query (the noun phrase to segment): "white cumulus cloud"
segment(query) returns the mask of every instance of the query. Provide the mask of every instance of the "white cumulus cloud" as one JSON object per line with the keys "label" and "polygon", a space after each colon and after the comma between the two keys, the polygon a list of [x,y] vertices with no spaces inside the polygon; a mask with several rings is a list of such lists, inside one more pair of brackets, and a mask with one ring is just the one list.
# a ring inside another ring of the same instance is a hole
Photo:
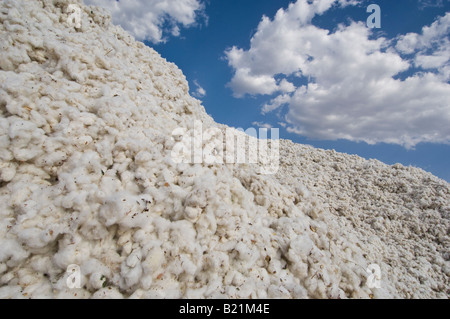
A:
{"label": "white cumulus cloud", "polygon": [[413,62],[415,66],[424,69],[434,69],[441,75],[442,79],[446,81],[450,80],[450,41],[449,37],[450,31],[450,13],[447,13],[446,15],[438,19],[429,26],[423,27],[421,34],[414,33],[410,33],[400,36],[396,45],[396,49],[403,54],[413,54]]}
{"label": "white cumulus cloud", "polygon": [[[285,9],[280,9],[273,19],[263,17],[252,39],[248,51],[234,46],[226,52],[229,65],[236,71],[229,85],[237,97],[260,94],[269,96],[270,100],[262,108],[263,115],[287,104],[287,113],[284,119],[288,125],[289,131],[315,139],[363,141],[371,144],[381,142],[400,144],[409,148],[421,142],[450,143],[450,130],[449,39],[450,13],[438,18],[431,26],[424,27],[421,34],[412,33],[390,40],[382,37],[374,38],[372,31],[362,22],[352,22],[347,25],[341,24],[332,32],[313,25],[311,21],[315,15],[322,14],[333,6],[355,5],[357,1],[299,0]],[[291,87],[286,91],[286,77],[301,79],[305,84]]]}
{"label": "white cumulus cloud", "polygon": [[174,36],[180,36],[180,26],[187,28],[196,24],[201,16],[204,16],[204,3],[200,0],[99,0],[85,0],[86,5],[96,5],[110,10],[113,22],[121,26],[139,40],[147,40],[156,43],[165,41],[167,34]]}

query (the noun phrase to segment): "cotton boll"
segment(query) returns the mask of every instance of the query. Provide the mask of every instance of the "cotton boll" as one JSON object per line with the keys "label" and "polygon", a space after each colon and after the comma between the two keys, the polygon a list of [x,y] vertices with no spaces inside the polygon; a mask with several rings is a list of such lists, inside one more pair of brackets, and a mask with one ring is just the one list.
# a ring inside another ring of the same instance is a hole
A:
{"label": "cotton boll", "polygon": [[249,271],[249,277],[252,278],[254,287],[252,290],[256,290],[259,296],[258,298],[267,298],[267,293],[266,293],[271,282],[270,277],[270,276],[266,270],[267,269],[261,268],[252,269],[253,270]]}
{"label": "cotton boll", "polygon": [[43,229],[37,228],[27,228],[29,229],[24,229],[19,233],[19,237],[20,241],[26,245],[31,248],[42,248],[46,246],[48,242],[46,239],[45,233]]}
{"label": "cotton boll", "polygon": [[18,284],[18,279],[15,272],[13,270],[2,275],[0,279],[0,284],[4,285],[8,285],[13,286]]}
{"label": "cotton boll", "polygon": [[8,267],[7,267],[6,263],[2,263],[4,262],[0,263],[0,275],[7,271]]}
{"label": "cotton boll", "polygon": [[137,193],[139,192],[139,188],[135,181],[135,174],[129,171],[124,171],[120,176],[121,178],[123,189],[133,194]]}
{"label": "cotton boll", "polygon": [[139,282],[143,272],[140,262],[142,258],[141,252],[135,250],[130,254],[126,260],[121,266],[121,275],[124,280],[124,284],[120,286],[124,289],[127,289],[135,285]]}
{"label": "cotton boll", "polygon": [[14,164],[9,163],[8,165],[1,165],[4,167],[0,167],[0,181],[7,182],[9,182],[15,177],[16,173],[16,165]]}
{"label": "cotton boll", "polygon": [[51,277],[55,276],[60,271],[55,269],[52,262],[52,258],[49,256],[41,256],[37,255],[39,256],[33,256],[30,262],[30,264],[33,270],[38,273],[43,274],[47,274]]}
{"label": "cotton boll", "polygon": [[236,246],[235,248],[238,253],[239,251],[239,259],[249,263],[252,264],[257,257],[258,259],[258,253],[242,242],[239,242]]}
{"label": "cotton boll", "polygon": [[138,207],[134,210],[138,212],[132,214],[132,213],[126,215],[119,223],[122,226],[128,228],[132,228],[136,229],[141,228],[146,229],[151,222],[151,220],[147,214],[146,215],[145,211],[140,211],[144,209],[142,208]]}
{"label": "cotton boll", "polygon": [[25,288],[22,292],[22,295],[27,298],[31,299],[35,299],[40,298],[49,299],[53,297],[53,289],[51,284],[48,280],[44,279],[40,279],[39,281],[33,284],[25,286]]}
{"label": "cotton boll", "polygon": [[115,170],[111,170],[104,172],[106,174],[102,177],[99,188],[103,194],[104,192],[105,196],[107,194],[110,198],[111,194],[119,192],[122,190],[122,185],[119,179],[115,176],[116,172]]}
{"label": "cotton boll", "polygon": [[23,287],[27,287],[35,285],[40,283],[41,279],[41,277],[36,275],[36,273],[30,269],[26,268],[27,269],[22,269],[17,272],[17,276],[19,280],[18,284]]}
{"label": "cotton boll", "polygon": [[66,159],[67,161],[67,153],[63,151],[58,151],[47,154],[41,156],[37,159],[36,160],[36,164],[43,167],[48,165],[49,166],[56,166],[54,165],[60,166]]}
{"label": "cotton boll", "polygon": [[121,294],[117,288],[113,287],[105,287],[107,288],[103,288],[97,291],[92,295],[92,299],[123,299],[123,295]]}
{"label": "cotton boll", "polygon": [[180,257],[181,265],[185,274],[192,276],[194,276],[196,273],[198,268],[194,261],[186,254],[181,254]]}
{"label": "cotton boll", "polygon": [[11,148],[15,158],[19,161],[25,162],[34,158],[42,153],[41,145],[44,132],[40,129],[37,128],[36,124],[29,121],[25,121],[18,118],[13,118],[10,122],[9,133],[9,137],[11,140]]}
{"label": "cotton boll", "polygon": [[178,278],[180,277],[180,276],[183,272],[184,271],[182,265],[179,254],[177,256],[171,261],[170,261],[167,267],[166,271],[172,275]]}
{"label": "cotton boll", "polygon": [[310,198],[311,194],[311,192],[303,185],[299,185],[301,186],[297,186],[295,189],[298,195],[299,194],[302,198],[306,199]]}
{"label": "cotton boll", "polygon": [[39,113],[35,110],[31,110],[33,111],[30,111],[30,118],[35,124],[36,122],[37,127],[41,128],[45,127],[45,126],[47,123],[46,119]]}
{"label": "cotton boll", "polygon": [[194,189],[188,196],[185,201],[185,206],[190,207],[199,207],[203,208],[206,207],[207,203],[207,192],[209,192],[205,189],[201,190],[202,189]]}
{"label": "cotton boll", "polygon": [[81,234],[82,234],[88,239],[95,240],[99,240],[108,236],[108,229],[97,220],[95,219],[90,219],[83,223],[80,229]]}
{"label": "cotton boll", "polygon": [[156,272],[162,265],[165,260],[164,252],[163,252],[161,248],[157,247],[155,247],[148,253],[146,259],[144,260],[143,267],[144,267],[145,273],[149,273],[151,274]]}
{"label": "cotton boll", "polygon": [[178,282],[169,276],[165,276],[156,283],[151,287],[146,296],[147,299],[180,299],[182,295],[180,288],[180,286]]}
{"label": "cotton boll", "polygon": [[142,258],[142,254],[140,250],[136,250],[131,253],[126,260],[126,265],[131,268],[133,268],[137,266],[140,262]]}
{"label": "cotton boll", "polygon": [[313,250],[313,243],[308,237],[304,235],[305,236],[299,236],[291,242],[290,247],[287,254],[288,259],[291,263],[290,268],[293,273],[298,277],[302,279],[306,278],[309,274],[309,267],[306,261],[308,257]]}
{"label": "cotton boll", "polygon": [[205,290],[208,288],[206,287],[202,287],[198,288],[188,288],[185,293],[185,298],[188,299],[202,299],[204,298]]}
{"label": "cotton boll", "polygon": [[21,162],[25,162],[30,160],[38,156],[42,153],[40,149],[36,147],[32,148],[31,146],[29,149],[21,148],[14,148],[13,146],[13,154],[16,160]]}
{"label": "cotton boll", "polygon": [[[12,152],[5,148],[0,148],[0,159],[1,159],[5,161],[10,161],[14,159]],[[1,140],[1,136],[0,138]]]}
{"label": "cotton boll", "polygon": [[[6,286],[0,287],[0,299],[24,299],[25,297],[22,293],[22,287],[15,285],[8,285],[10,286]],[[0,61],[0,66],[1,64],[1,59]]]}
{"label": "cotton boll", "polygon": [[289,250],[288,255],[293,257],[291,258],[295,259],[299,258],[302,260],[306,260],[307,256],[312,252],[314,245],[310,238],[306,235],[300,235],[291,241]]}
{"label": "cotton boll", "polygon": [[[72,289],[67,287],[67,279],[68,277],[69,276],[65,275],[53,285],[54,298],[57,299],[87,299],[91,297],[91,294],[86,290],[82,288],[77,289],[77,288]],[[84,276],[81,276],[81,287],[84,287],[86,284],[86,280]]]}
{"label": "cotton boll", "polygon": [[17,146],[26,146],[31,139],[34,133],[35,134],[37,127],[35,123],[28,121],[23,120],[17,117],[12,117],[10,120],[9,133],[8,131],[9,138],[16,141]]}
{"label": "cotton boll", "polygon": [[126,230],[124,231],[120,231],[117,233],[121,235],[120,236],[117,241],[117,245],[122,246],[123,246],[126,244],[131,242],[132,231],[130,230]]}
{"label": "cotton boll", "polygon": [[53,256],[53,260],[56,265],[60,268],[65,270],[69,265],[73,264],[80,265],[89,258],[89,252],[90,250],[88,242],[82,242],[78,243],[69,239],[66,243],[59,242],[61,246],[57,253]]}
{"label": "cotton boll", "polygon": [[25,251],[22,247],[17,241],[10,239],[5,239],[2,241],[2,245],[0,245],[0,262],[5,263],[10,267],[13,267],[28,257],[29,253]]}
{"label": "cotton boll", "polygon": [[342,277],[342,281],[340,286],[347,292],[355,293],[357,287],[361,284],[361,280],[356,274],[350,267],[346,265],[345,267],[341,267]]}
{"label": "cotton boll", "polygon": [[195,221],[198,219],[202,212],[202,208],[198,207],[186,207],[185,210],[185,218],[191,221]]}
{"label": "cotton boll", "polygon": [[140,284],[142,288],[143,289],[147,291],[150,290],[151,286],[153,282],[153,279],[151,275],[147,275],[142,277],[141,276]]}
{"label": "cotton boll", "polygon": [[2,123],[0,121],[0,125],[4,124],[4,128],[0,127],[0,159],[4,160],[5,162],[13,159],[12,154],[8,149],[10,144],[10,139],[7,133],[9,124],[5,119]]}
{"label": "cotton boll", "polygon": [[152,225],[148,225],[150,226],[145,229],[140,229],[136,231],[133,235],[133,242],[138,243],[142,246],[146,252],[148,247],[152,247],[150,241],[148,240],[150,236],[150,235],[153,231],[154,230]]}
{"label": "cotton boll", "polygon": [[81,265],[82,272],[87,275],[94,274],[95,274],[94,278],[96,278],[99,276],[96,274],[100,274],[106,278],[111,276],[111,272],[110,268],[105,265],[104,262],[94,258],[91,258],[87,260]]}
{"label": "cotton boll", "polygon": [[139,213],[136,201],[138,197],[134,196],[127,192],[119,192],[115,194],[106,198],[105,202],[100,209],[99,216],[104,224],[104,225],[108,227],[121,221],[125,216]]}
{"label": "cotton boll", "polygon": [[290,299],[291,297],[291,295],[289,291],[284,287],[279,285],[273,285],[273,284],[269,287],[268,292],[268,297],[271,299]]}
{"label": "cotton boll", "polygon": [[210,234],[215,234],[217,230],[217,222],[215,217],[212,212],[208,211],[205,213],[201,214],[199,219],[196,221],[195,226],[198,233],[201,234],[205,235]]}
{"label": "cotton boll", "polygon": [[97,272],[96,273],[92,273],[89,278],[89,284],[93,289],[97,290],[103,288],[107,281],[106,277],[102,274]]}
{"label": "cotton boll", "polygon": [[229,257],[226,253],[218,251],[213,251],[209,253],[204,257],[205,261],[205,266],[212,270],[223,269],[228,269],[230,265]]}
{"label": "cotton boll", "polygon": [[222,283],[222,279],[219,275],[215,273],[211,273],[210,278],[208,282],[206,292],[205,290],[204,297],[206,298],[219,299],[219,298],[223,299],[224,291],[223,293],[224,288]]}
{"label": "cotton boll", "polygon": [[246,279],[246,277],[241,274],[242,273],[235,271],[237,272],[234,272],[232,283],[235,286],[241,286],[245,283]]}
{"label": "cotton boll", "polygon": [[135,157],[135,162],[138,164],[144,165],[152,160],[153,158],[152,154],[146,151],[140,151]]}
{"label": "cotton boll", "polygon": [[[310,296],[308,296],[308,291],[302,286],[291,282],[286,285],[286,287],[290,293],[291,297],[295,299],[306,299]],[[328,298],[330,297],[325,297]]]}

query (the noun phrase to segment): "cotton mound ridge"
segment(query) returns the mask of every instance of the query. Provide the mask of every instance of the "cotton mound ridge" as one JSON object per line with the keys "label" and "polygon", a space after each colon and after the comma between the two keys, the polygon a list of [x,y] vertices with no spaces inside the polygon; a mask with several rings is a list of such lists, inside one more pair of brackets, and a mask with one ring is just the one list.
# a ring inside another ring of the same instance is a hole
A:
{"label": "cotton mound ridge", "polygon": [[[205,112],[199,101],[189,96],[189,86],[178,68],[110,22],[108,14],[97,7],[87,7],[76,1],[43,0],[39,1],[3,0],[0,5],[0,298],[344,298],[449,298],[449,235],[450,192],[449,184],[419,169],[390,165],[280,140],[280,169],[276,175],[260,175],[258,165],[230,164],[176,164],[170,155],[175,143],[172,132],[181,127],[192,133],[195,121],[202,121],[203,128],[220,127]],[[67,284],[69,265],[78,265],[81,271],[80,288],[71,290]],[[82,9],[81,28],[67,22],[69,3],[77,3]],[[380,289],[368,284],[373,278],[366,269],[376,263],[381,269]]]}

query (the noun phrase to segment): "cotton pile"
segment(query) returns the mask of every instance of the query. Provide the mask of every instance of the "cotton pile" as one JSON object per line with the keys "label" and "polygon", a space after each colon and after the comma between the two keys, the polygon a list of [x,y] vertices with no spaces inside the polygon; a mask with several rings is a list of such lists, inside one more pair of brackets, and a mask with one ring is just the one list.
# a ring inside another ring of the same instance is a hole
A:
{"label": "cotton pile", "polygon": [[[449,298],[450,255],[449,248],[450,184],[420,169],[399,165],[389,166],[380,162],[280,140],[280,160],[277,174],[261,174],[260,164],[178,163],[172,159],[177,140],[172,133],[182,127],[188,135],[198,121],[207,128],[228,129],[208,116],[200,102],[189,95],[189,86],[182,72],[149,47],[135,40],[121,28],[112,24],[108,13],[97,7],[88,7],[76,0],[2,0],[0,8],[0,298],[399,298]],[[68,284],[72,265],[79,266],[79,286],[75,288]],[[79,6],[82,20],[76,26],[70,21],[70,5]],[[371,265],[377,265],[379,285],[372,285]]]}

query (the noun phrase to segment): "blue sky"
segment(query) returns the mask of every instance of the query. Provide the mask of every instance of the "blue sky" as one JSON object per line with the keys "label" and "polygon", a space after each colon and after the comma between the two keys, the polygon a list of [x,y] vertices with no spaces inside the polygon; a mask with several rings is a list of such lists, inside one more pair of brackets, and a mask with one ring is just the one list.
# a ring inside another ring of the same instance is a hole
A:
{"label": "blue sky", "polygon": [[[263,126],[280,128],[280,137],[296,142],[379,160],[389,164],[401,163],[422,168],[450,182],[450,39],[450,0],[359,1],[355,0],[276,1],[272,0],[154,0],[140,1],[90,0],[85,2],[103,6],[112,10],[113,20],[160,53],[164,58],[178,65],[186,76],[193,95],[201,99],[206,110],[217,122],[244,128]],[[366,10],[371,3],[379,5],[381,12],[381,29],[367,28],[366,21],[370,14]]]}

